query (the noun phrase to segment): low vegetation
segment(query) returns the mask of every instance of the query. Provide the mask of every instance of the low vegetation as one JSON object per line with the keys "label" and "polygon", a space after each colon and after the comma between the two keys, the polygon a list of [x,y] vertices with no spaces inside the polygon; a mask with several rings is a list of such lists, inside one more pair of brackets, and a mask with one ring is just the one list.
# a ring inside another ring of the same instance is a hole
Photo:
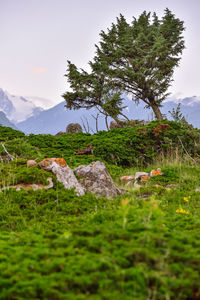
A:
{"label": "low vegetation", "polygon": [[[178,123],[166,121],[161,123],[157,121],[143,127],[115,129],[93,135],[85,134],[66,134],[59,137],[39,135],[25,136],[21,133],[8,128],[0,127],[0,139],[9,153],[17,158],[9,163],[4,148],[0,146],[1,161],[0,196],[0,299],[63,299],[76,300],[89,299],[93,300],[108,299],[124,300],[141,299],[172,299],[183,300],[200,299],[200,242],[199,238],[200,228],[200,192],[195,190],[200,187],[200,131]],[[63,157],[71,168],[97,160],[104,161],[116,184],[122,188],[119,177],[141,171],[149,172],[153,169],[160,167],[164,175],[152,178],[138,189],[128,185],[127,193],[114,199],[98,198],[90,194],[77,197],[73,190],[67,190],[52,176],[55,186],[50,190],[25,191],[7,190],[3,187],[19,183],[36,183],[47,184],[48,172],[35,167],[26,168],[27,159],[41,160],[45,157]],[[87,146],[92,143],[94,151],[93,155],[75,155],[74,152]]]}

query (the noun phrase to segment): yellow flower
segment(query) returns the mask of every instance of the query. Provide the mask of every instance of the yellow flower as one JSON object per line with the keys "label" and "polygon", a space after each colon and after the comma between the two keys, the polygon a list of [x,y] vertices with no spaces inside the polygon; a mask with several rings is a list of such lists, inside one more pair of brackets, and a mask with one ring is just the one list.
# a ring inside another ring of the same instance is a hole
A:
{"label": "yellow flower", "polygon": [[190,196],[189,197],[185,197],[182,199],[186,202],[189,202]]}
{"label": "yellow flower", "polygon": [[188,215],[189,213],[189,212],[185,210],[181,207],[180,208],[176,210],[176,213]]}

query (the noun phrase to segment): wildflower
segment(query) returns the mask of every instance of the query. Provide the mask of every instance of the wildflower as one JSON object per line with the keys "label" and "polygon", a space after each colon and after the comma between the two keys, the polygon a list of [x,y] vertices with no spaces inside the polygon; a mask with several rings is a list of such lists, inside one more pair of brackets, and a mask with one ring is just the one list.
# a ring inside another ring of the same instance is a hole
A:
{"label": "wildflower", "polygon": [[189,213],[189,212],[185,210],[181,207],[180,208],[176,210],[176,213],[188,215]]}
{"label": "wildflower", "polygon": [[189,202],[190,198],[190,196],[189,197],[185,197],[182,199],[186,202]]}

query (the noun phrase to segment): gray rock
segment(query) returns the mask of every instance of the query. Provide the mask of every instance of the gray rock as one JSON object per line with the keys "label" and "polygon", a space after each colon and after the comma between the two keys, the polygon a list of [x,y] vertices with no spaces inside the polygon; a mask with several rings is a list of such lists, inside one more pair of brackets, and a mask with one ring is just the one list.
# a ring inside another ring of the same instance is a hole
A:
{"label": "gray rock", "polygon": [[111,121],[110,123],[110,127],[108,128],[112,129],[119,128],[131,127],[135,127],[136,125],[136,121],[134,120],[122,120],[121,122],[120,120],[118,124],[116,121]]}
{"label": "gray rock", "polygon": [[58,137],[66,133],[64,132],[60,131],[54,135],[57,137]]}
{"label": "gray rock", "polygon": [[98,162],[94,162],[89,165],[82,165],[74,169],[75,175],[76,174],[81,177],[78,181],[83,185],[87,192],[94,194],[97,196],[102,196],[108,198],[113,198],[117,196],[122,193],[123,193],[123,190],[116,187],[111,177],[108,172],[106,167],[104,163],[102,162],[96,161]]}
{"label": "gray rock", "polygon": [[47,158],[40,162],[39,165],[42,169],[51,171],[52,173],[56,175],[57,180],[63,184],[66,189],[76,188],[75,189],[75,193],[76,191],[77,196],[81,196],[85,194],[85,190],[78,181],[73,172],[71,168],[68,167],[64,159],[62,158]]}
{"label": "gray rock", "polygon": [[139,179],[140,177],[145,176],[149,176],[149,173],[143,172],[136,172],[135,177],[135,181]]}
{"label": "gray rock", "polygon": [[82,128],[80,124],[78,123],[70,123],[66,128],[66,133],[75,133],[82,132]]}

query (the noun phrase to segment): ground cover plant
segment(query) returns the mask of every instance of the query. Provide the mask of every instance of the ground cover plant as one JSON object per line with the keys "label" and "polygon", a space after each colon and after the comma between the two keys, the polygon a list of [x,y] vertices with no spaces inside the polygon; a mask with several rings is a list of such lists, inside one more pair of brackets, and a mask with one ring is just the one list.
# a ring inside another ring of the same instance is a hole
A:
{"label": "ground cover plant", "polygon": [[[66,135],[60,137],[46,136],[38,136],[20,137],[25,151],[20,151],[20,143],[12,142],[19,138],[10,133],[3,141],[8,150],[17,158],[7,163],[2,147],[1,152],[1,187],[22,182],[47,184],[46,180],[50,173],[37,168],[26,169],[26,160],[30,158],[40,159],[44,157],[61,156],[73,167],[81,163],[86,164],[98,159],[106,162],[108,169],[117,185],[122,187],[119,178],[124,175],[134,174],[137,170],[148,172],[161,166],[163,175],[151,179],[138,189],[129,186],[126,193],[114,199],[97,198],[89,193],[78,198],[73,190],[67,190],[53,177],[54,187],[48,190],[26,191],[4,190],[0,190],[0,299],[142,299],[200,299],[200,192],[195,190],[200,186],[200,166],[198,162],[199,130],[190,131],[173,121],[167,130],[160,130],[160,123],[156,122],[140,128],[127,129],[117,129],[95,135],[82,134]],[[75,156],[74,152],[90,143],[94,146],[94,154],[90,156]],[[140,161],[139,150],[145,154],[151,152],[147,159]],[[151,143],[140,141],[139,129],[145,131],[140,135]],[[181,144],[177,136],[181,138],[185,151]],[[168,148],[163,142],[169,141]],[[118,149],[121,144],[127,147]],[[111,156],[111,145],[114,157]]]}

